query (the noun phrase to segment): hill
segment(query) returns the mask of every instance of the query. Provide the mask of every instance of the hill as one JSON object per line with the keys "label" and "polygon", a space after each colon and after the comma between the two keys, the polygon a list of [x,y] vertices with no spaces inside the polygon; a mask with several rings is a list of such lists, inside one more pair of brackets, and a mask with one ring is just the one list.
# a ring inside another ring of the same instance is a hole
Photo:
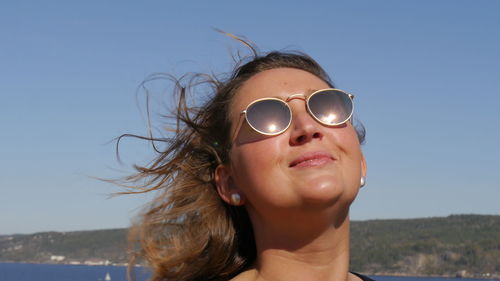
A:
{"label": "hill", "polygon": [[[478,277],[493,276],[500,276],[500,216],[476,215],[454,215],[447,217],[412,219],[355,221],[351,222],[351,270],[371,274],[407,275],[424,276],[430,275],[443,276],[454,276],[458,273],[464,276]],[[127,262],[127,229],[68,232],[49,232],[21,235],[0,236],[0,262],[70,263],[105,264],[122,264]]]}
{"label": "hill", "polygon": [[44,263],[62,262],[65,263],[86,263],[90,264],[103,263],[125,263],[127,260],[127,229],[111,229],[109,230],[81,231],[71,232],[46,232],[23,235],[0,236],[0,262],[21,262]]}
{"label": "hill", "polygon": [[450,276],[461,275],[479,277],[495,275],[500,277],[500,216],[472,215],[453,215],[448,217],[396,220],[376,220],[357,222],[351,222],[351,269],[372,274],[394,274]]}

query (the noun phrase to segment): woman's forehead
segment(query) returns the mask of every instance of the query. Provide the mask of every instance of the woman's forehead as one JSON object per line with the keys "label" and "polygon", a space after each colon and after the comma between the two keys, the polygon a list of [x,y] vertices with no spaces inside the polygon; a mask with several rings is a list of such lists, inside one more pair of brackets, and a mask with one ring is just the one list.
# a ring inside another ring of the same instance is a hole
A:
{"label": "woman's forehead", "polygon": [[303,70],[291,68],[276,68],[258,73],[246,81],[239,90],[233,101],[233,109],[240,111],[246,108],[246,106],[256,99],[268,97],[273,97],[286,100],[286,98],[293,94],[302,94],[307,95],[317,90],[329,87],[327,83],[315,75]]}

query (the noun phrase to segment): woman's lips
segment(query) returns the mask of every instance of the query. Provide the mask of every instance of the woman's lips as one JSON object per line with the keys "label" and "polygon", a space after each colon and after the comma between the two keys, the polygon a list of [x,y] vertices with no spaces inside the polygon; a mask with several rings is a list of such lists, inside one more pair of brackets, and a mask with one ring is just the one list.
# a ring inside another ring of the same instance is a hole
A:
{"label": "woman's lips", "polygon": [[290,163],[289,167],[292,168],[299,168],[312,167],[324,165],[331,162],[335,161],[335,159],[331,154],[324,152],[314,152],[310,153],[306,153],[297,158]]}

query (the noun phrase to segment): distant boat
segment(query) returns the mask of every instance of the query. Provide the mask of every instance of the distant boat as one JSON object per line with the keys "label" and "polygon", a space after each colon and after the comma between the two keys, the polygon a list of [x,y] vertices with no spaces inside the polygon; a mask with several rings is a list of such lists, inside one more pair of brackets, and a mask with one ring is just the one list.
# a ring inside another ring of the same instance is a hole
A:
{"label": "distant boat", "polygon": [[110,281],[111,279],[109,272],[107,272],[104,280],[106,281]]}

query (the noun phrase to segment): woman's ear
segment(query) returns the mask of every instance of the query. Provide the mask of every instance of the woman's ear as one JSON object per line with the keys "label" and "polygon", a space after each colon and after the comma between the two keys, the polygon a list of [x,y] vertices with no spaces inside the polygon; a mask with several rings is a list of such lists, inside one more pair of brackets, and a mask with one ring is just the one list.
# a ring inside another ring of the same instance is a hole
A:
{"label": "woman's ear", "polygon": [[215,171],[215,180],[217,192],[224,202],[231,205],[239,206],[244,204],[244,196],[238,190],[235,186],[231,174],[230,168],[226,165],[220,164]]}

